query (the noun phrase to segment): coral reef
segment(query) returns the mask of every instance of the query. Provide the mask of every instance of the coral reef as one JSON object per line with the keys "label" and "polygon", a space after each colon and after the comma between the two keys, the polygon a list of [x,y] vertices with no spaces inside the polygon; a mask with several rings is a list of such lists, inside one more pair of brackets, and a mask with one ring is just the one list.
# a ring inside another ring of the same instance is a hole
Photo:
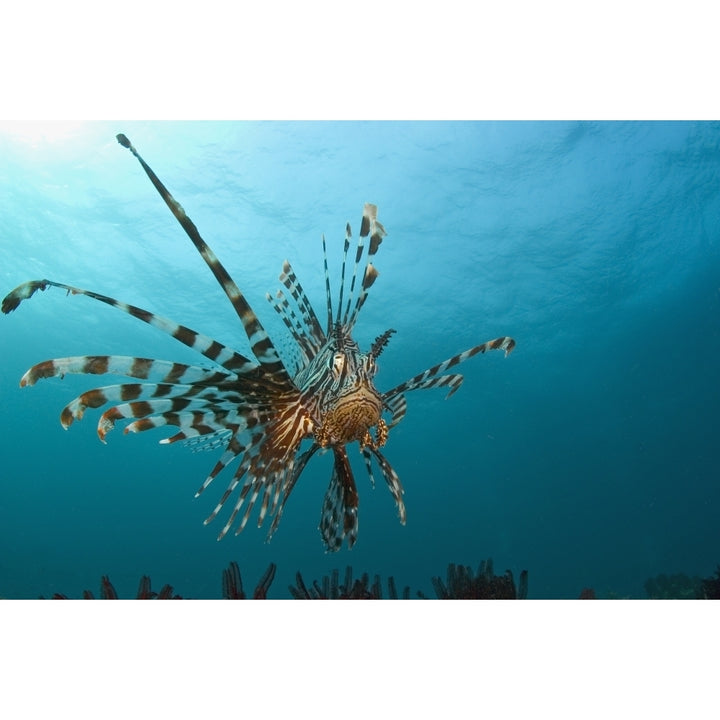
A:
{"label": "coral reef", "polygon": [[[339,571],[335,568],[330,576],[324,576],[319,584],[316,580],[308,587],[305,583],[300,572],[296,572],[296,581],[297,587],[289,586],[289,591],[294,599],[383,599],[381,582],[379,576],[375,575],[373,584],[369,585],[369,574],[365,573],[358,579],[353,582],[352,575],[352,568],[347,566],[343,583],[339,584]],[[388,599],[398,599],[394,578],[391,575],[388,579]],[[406,585],[401,598],[410,599],[410,589]]]}
{"label": "coral reef", "polygon": [[[142,576],[139,585],[135,599],[184,599],[178,595],[173,595],[173,587],[167,584],[163,586],[159,592],[156,592],[151,589],[151,580],[149,576]],[[100,590],[100,599],[119,599],[118,595],[108,576],[102,576]],[[83,599],[95,599],[94,594],[88,589],[83,592]],[[65,594],[55,593],[51,599],[69,599]],[[41,595],[39,599],[45,599]]]}
{"label": "coral reef", "polygon": [[[243,590],[242,579],[237,562],[231,562],[227,569],[223,571],[222,582],[222,599],[246,599],[246,595]],[[173,587],[165,584],[158,593],[151,589],[151,580],[149,576],[142,576],[135,599],[185,599],[181,596],[173,593]],[[271,563],[259,581],[253,593],[253,599],[266,599],[268,590],[275,576],[276,568],[275,563]],[[101,576],[100,599],[119,599],[117,592],[107,576]],[[86,589],[83,593],[83,599],[95,599],[94,593]],[[55,593],[51,599],[70,599],[65,594]],[[46,599],[41,595],[39,599]]]}
{"label": "coral reef", "polygon": [[[437,599],[526,599],[528,594],[528,570],[521,571],[517,585],[510,569],[501,575],[494,575],[492,558],[481,562],[476,573],[471,567],[452,563],[448,565],[445,579],[435,575],[431,580]],[[429,599],[421,590],[413,593],[407,585],[399,595],[393,575],[387,577],[385,593],[379,574],[372,576],[366,572],[354,580],[352,566],[347,566],[341,583],[341,573],[337,568],[319,581],[306,582],[300,572],[296,572],[295,585],[288,586],[291,598],[306,600],[367,599]],[[645,590],[649,599],[720,599],[720,564],[714,575],[706,578],[682,574],[660,574],[645,581]],[[226,599],[248,599],[237,562],[231,562],[223,572],[221,598]],[[166,584],[158,591],[152,590],[150,577],[146,575],[141,577],[135,599],[185,599],[174,592],[173,586]],[[271,562],[252,591],[251,599],[266,599],[276,574],[277,566]],[[99,599],[118,599],[118,593],[106,574],[101,578]],[[593,587],[586,587],[581,590],[578,599],[594,599],[598,597]],[[82,594],[83,599],[96,599],[92,591],[86,589]],[[609,593],[601,596],[606,599],[622,599],[617,594]],[[66,595],[55,592],[51,599],[69,599]]]}
{"label": "coral reef", "polygon": [[703,599],[720,599],[720,565],[717,566],[715,577],[706,578],[701,581],[701,593],[700,597]]}
{"label": "coral reef", "polygon": [[[241,575],[237,563],[233,561],[229,565],[228,569],[223,571],[222,586],[222,595],[223,599],[247,599],[243,589]],[[276,570],[276,564],[271,562],[255,588],[253,595],[253,599],[267,599],[267,592],[275,576]]]}
{"label": "coral reef", "polygon": [[[517,589],[511,571],[499,576],[494,576],[492,559],[480,563],[477,575],[467,566],[449,564],[447,571],[447,585],[438,576],[431,579],[438,599],[522,599],[527,597],[527,571],[522,571]],[[387,595],[383,595],[382,584],[379,575],[375,575],[371,585],[369,572],[363,573],[360,578],[353,580],[353,568],[347,565],[342,584],[339,570],[335,569],[331,574],[309,584],[305,582],[300,572],[296,572],[296,585],[288,588],[293,599],[411,599],[410,586],[404,586],[401,596],[397,591],[394,576],[389,576],[387,580]],[[222,574],[222,599],[247,599],[239,567],[236,562],[231,562]],[[150,577],[142,576],[135,599],[183,599],[181,595],[173,594],[173,586],[164,585],[158,593],[152,590]],[[277,570],[275,563],[270,563],[253,591],[252,599],[266,599]],[[108,576],[102,576],[99,599],[118,599],[118,595]],[[96,599],[91,591],[85,590],[82,597],[86,599]],[[51,599],[69,599],[66,595],[55,593]],[[414,596],[419,598],[428,599],[419,590]]]}
{"label": "coral reef", "polygon": [[653,599],[695,599],[702,598],[702,586],[703,582],[701,578],[695,576],[691,577],[683,573],[679,573],[668,575],[663,573],[654,577],[650,578],[645,581],[644,585],[648,598]]}
{"label": "coral reef", "polygon": [[432,582],[438,599],[526,599],[528,589],[528,574],[526,569],[521,572],[517,589],[511,571],[507,570],[504,575],[499,576],[493,575],[493,563],[491,558],[480,564],[476,575],[469,566],[450,564],[447,570],[447,584],[443,583],[442,579],[438,577],[433,577]]}

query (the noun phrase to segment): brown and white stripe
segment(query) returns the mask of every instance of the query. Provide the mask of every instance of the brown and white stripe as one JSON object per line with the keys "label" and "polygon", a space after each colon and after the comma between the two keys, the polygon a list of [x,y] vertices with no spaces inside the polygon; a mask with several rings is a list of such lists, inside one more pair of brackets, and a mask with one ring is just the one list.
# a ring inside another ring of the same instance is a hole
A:
{"label": "brown and white stripe", "polygon": [[[388,344],[393,329],[378,336],[367,353],[361,352],[351,333],[378,273],[372,262],[386,234],[373,204],[365,204],[353,260],[351,227],[346,225],[337,307],[333,311],[325,236],[321,236],[325,277],[327,326],[324,330],[290,263],[285,260],[280,277],[282,287],[271,301],[298,349],[289,370],[249,303],[182,208],[124,135],[116,136],[120,144],[131,151],[216,278],[236,312],[249,339],[253,360],[208,336],[143,309],[102,294],[46,279],[22,283],[2,300],[2,313],[10,313],[39,290],[55,287],[102,302],[151,325],[199,353],[218,367],[208,368],[152,358],[111,355],[89,355],[52,359],[36,364],[23,375],[20,386],[33,385],[39,380],[68,374],[115,375],[138,381],[107,385],[83,392],[62,409],[61,422],[66,429],[89,410],[111,406],[99,415],[98,434],[102,441],[118,421],[128,421],[123,432],[136,433],[168,426],[176,433],[160,441],[167,444],[182,441],[194,449],[222,449],[222,454],[195,495],[199,496],[224,470],[235,467],[226,489],[205,523],[212,521],[233,497],[234,503],[218,539],[235,527],[235,535],[242,531],[257,503],[257,526],[271,516],[268,541],[276,531],[287,501],[309,461],[317,451],[329,445],[333,454],[333,470],[322,506],[319,528],[326,548],[331,552],[357,541],[359,497],[347,451],[348,440],[333,440],[321,431],[330,408],[342,402],[349,419],[355,410],[362,417],[360,451],[372,485],[375,461],[395,501],[401,524],[406,520],[402,483],[381,450],[389,430],[403,420],[407,410],[406,393],[416,389],[447,388],[449,397],[461,386],[462,375],[446,371],[474,356],[490,350],[504,350],[507,357],[516,342],[504,336],[473,347],[438,364],[381,394],[375,390],[376,359]],[[380,416],[379,405],[368,400],[380,396],[387,423]],[[302,440],[311,444],[301,452]],[[369,442],[371,428],[377,438]]]}

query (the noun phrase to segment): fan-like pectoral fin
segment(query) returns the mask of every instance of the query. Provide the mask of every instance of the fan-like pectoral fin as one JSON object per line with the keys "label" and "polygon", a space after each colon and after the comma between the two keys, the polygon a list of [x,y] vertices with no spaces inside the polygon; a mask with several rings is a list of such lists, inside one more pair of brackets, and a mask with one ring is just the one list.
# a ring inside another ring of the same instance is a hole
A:
{"label": "fan-like pectoral fin", "polygon": [[161,383],[127,383],[97,388],[84,392],[68,404],[61,413],[62,423],[66,428],[75,420],[81,420],[87,407],[95,409],[111,402],[124,401],[136,401],[148,398],[176,398],[185,397],[202,399],[209,394],[220,395],[222,391],[216,386]]}
{"label": "fan-like pectoral fin", "polygon": [[[478,354],[483,354],[489,350],[504,350],[506,357],[511,353],[516,344],[513,338],[505,336],[475,346],[444,361],[413,377],[407,381],[382,394],[382,399],[386,406],[392,409],[392,405],[389,401],[405,392],[417,389],[426,389],[434,387],[449,387],[448,397],[458,389],[463,379],[462,375],[454,374],[442,376],[445,371]],[[400,418],[391,424],[396,424],[402,416],[399,411]]]}
{"label": "fan-like pectoral fin", "polygon": [[128,304],[102,294],[47,279],[24,282],[5,297],[2,303],[2,312],[8,313],[16,309],[23,300],[28,300],[37,290],[44,290],[49,286],[57,287],[66,290],[68,294],[83,295],[107,304],[148,324],[173,337],[180,342],[220,365],[230,372],[249,373],[257,369],[257,364],[244,356],[210,337],[139,307]]}
{"label": "fan-like pectoral fin", "polygon": [[252,351],[267,375],[271,375],[278,384],[291,386],[291,379],[270,338],[246,299],[225,268],[202,237],[194,223],[138,152],[127,137],[123,133],[116,136],[119,143],[134,155],[166,204],[186,233],[226,294],[242,323],[251,345]]}
{"label": "fan-like pectoral fin", "polygon": [[292,471],[289,477],[282,488],[282,492],[276,512],[274,506],[271,511],[274,516],[265,542],[269,542],[277,529],[283,513],[285,505],[297,481],[311,457],[321,446],[314,442],[310,448],[309,448],[296,458]]}
{"label": "fan-like pectoral fin", "polygon": [[358,528],[357,510],[358,506],[358,495],[348,456],[344,446],[334,446],[333,450],[335,462],[330,483],[324,499],[319,527],[325,545],[328,552],[335,552],[341,547],[343,539],[347,537],[348,548],[352,548],[357,538]]}
{"label": "fan-like pectoral fin", "polygon": [[380,467],[383,476],[396,502],[400,522],[404,525],[406,521],[406,510],[403,499],[404,490],[399,477],[383,454],[377,448],[370,448]]}
{"label": "fan-like pectoral fin", "polygon": [[123,376],[162,383],[177,384],[175,383],[191,384],[195,383],[214,384],[236,379],[236,374],[218,370],[211,370],[197,366],[157,359],[127,356],[97,355],[86,355],[47,360],[33,366],[25,373],[20,382],[21,387],[34,385],[38,380],[53,377],[63,378],[67,374],[92,374],[96,375],[107,374]]}
{"label": "fan-like pectoral fin", "polygon": [[[97,432],[102,442],[118,420],[136,419],[125,428],[124,434],[141,432],[166,425],[176,426],[181,429],[181,434],[159,441],[165,444],[195,436],[212,433],[237,426],[242,420],[230,405],[206,403],[203,399],[180,397],[176,398],[157,398],[115,405],[104,412],[98,422]],[[72,418],[68,419],[62,416],[61,420],[66,428]]]}

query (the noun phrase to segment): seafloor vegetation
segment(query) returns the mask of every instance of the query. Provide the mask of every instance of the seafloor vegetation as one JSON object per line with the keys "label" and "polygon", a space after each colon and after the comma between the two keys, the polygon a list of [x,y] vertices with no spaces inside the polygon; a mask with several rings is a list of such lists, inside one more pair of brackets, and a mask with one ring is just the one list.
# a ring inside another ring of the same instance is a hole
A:
{"label": "seafloor vegetation", "polygon": [[[481,562],[476,572],[469,566],[449,564],[444,581],[439,575],[431,579],[437,599],[526,599],[528,595],[528,571],[522,570],[517,586],[510,570],[501,575],[494,575],[492,558]],[[371,581],[368,572],[353,580],[353,568],[348,565],[341,583],[339,570],[333,570],[330,576],[325,576],[319,581],[306,582],[300,572],[296,573],[295,584],[288,587],[293,599],[327,600],[342,599],[397,599],[428,598],[420,591],[413,592],[407,585],[399,595],[392,575],[387,578],[385,594],[380,576],[376,574]],[[648,579],[644,585],[649,599],[720,599],[720,564],[714,576],[706,578],[691,577],[684,574],[660,575]],[[276,571],[276,565],[271,563],[256,584],[250,597],[244,591],[239,565],[232,561],[222,574],[221,597],[225,599],[267,599]],[[150,577],[142,576],[135,599],[184,599],[182,595],[175,594],[173,586],[165,584],[159,591],[152,590]],[[119,599],[118,595],[108,576],[102,576],[98,599]],[[597,595],[592,588],[582,588],[578,599],[596,599]],[[83,599],[96,599],[93,591],[84,590]],[[55,593],[51,599],[69,599],[65,594]],[[614,599],[617,595],[610,595],[605,599]]]}

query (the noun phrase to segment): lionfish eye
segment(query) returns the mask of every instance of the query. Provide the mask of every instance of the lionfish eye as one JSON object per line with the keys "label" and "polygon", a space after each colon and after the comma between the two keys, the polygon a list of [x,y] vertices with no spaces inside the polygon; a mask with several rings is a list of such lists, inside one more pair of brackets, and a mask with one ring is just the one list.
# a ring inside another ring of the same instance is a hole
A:
{"label": "lionfish eye", "polygon": [[345,366],[346,359],[344,353],[335,353],[332,360],[331,368],[335,374],[339,376],[342,372]]}

